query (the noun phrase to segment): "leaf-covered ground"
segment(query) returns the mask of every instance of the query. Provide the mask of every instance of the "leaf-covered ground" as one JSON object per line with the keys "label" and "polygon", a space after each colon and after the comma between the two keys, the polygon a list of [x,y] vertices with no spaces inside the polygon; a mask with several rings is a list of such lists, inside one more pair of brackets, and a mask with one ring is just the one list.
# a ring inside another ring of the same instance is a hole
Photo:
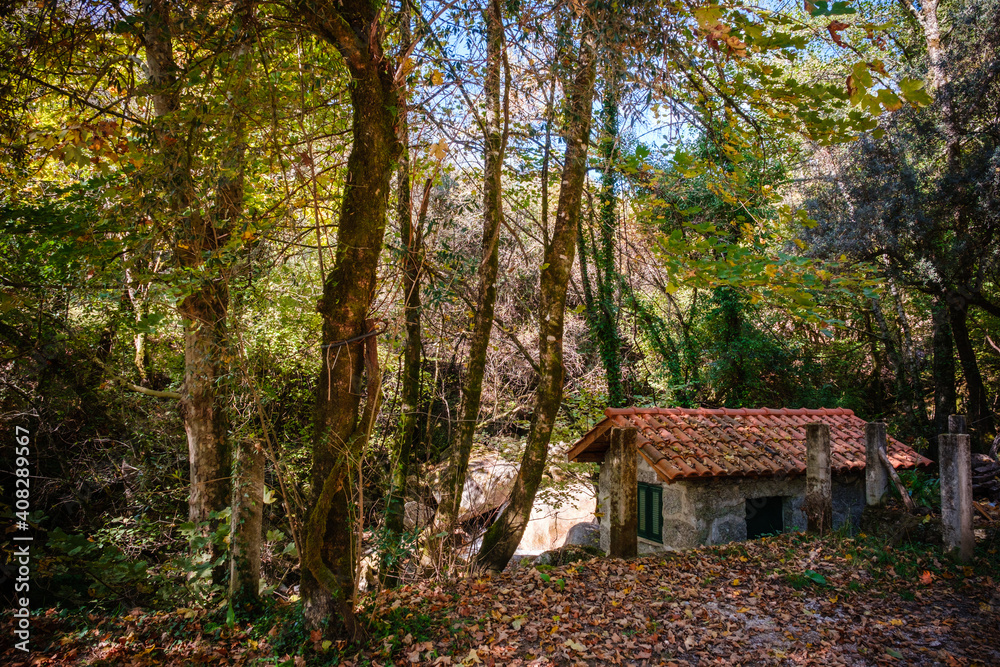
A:
{"label": "leaf-covered ground", "polygon": [[5,665],[89,664],[93,665],[218,664],[470,665],[1000,665],[1000,593],[995,579],[996,547],[981,539],[974,564],[960,567],[940,557],[938,547],[886,549],[868,537],[811,539],[798,535],[787,535],[758,541],[633,560],[597,559],[556,568],[519,567],[489,578],[408,586],[374,598],[365,612],[370,635],[364,644],[330,643],[303,630],[291,610],[277,610],[254,625],[226,626],[225,619],[187,610],[156,614],[137,611],[124,616],[60,617],[55,611],[34,620],[33,653],[27,656],[8,649],[0,657]]}

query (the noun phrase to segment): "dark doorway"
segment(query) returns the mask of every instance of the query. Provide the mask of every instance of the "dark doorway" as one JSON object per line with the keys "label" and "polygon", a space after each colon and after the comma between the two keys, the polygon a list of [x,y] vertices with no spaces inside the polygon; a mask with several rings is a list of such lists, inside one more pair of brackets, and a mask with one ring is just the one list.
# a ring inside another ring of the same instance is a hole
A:
{"label": "dark doorway", "polygon": [[768,534],[780,533],[784,531],[783,518],[783,498],[779,496],[747,499],[746,504],[747,539],[755,539]]}

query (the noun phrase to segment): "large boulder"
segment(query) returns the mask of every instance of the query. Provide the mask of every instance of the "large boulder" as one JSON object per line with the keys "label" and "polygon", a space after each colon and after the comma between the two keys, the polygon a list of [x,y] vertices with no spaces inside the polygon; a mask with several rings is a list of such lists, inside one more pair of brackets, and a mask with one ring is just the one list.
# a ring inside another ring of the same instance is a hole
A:
{"label": "large boulder", "polygon": [[589,546],[571,545],[568,545],[544,552],[533,559],[532,566],[546,565],[551,566],[559,566],[590,559],[595,557],[604,556],[603,552],[598,548]]}
{"label": "large boulder", "polygon": [[596,494],[592,484],[579,482],[570,484],[560,489],[547,489],[540,491],[536,497],[528,524],[518,548],[522,552],[543,552],[562,546],[566,541],[571,529],[578,524],[595,522]]}
{"label": "large boulder", "polygon": [[432,508],[418,501],[407,501],[404,506],[404,528],[409,531],[415,528],[421,529],[427,526],[433,521],[435,510]]}
{"label": "large boulder", "polygon": [[[463,492],[459,514],[459,521],[465,521],[498,508],[505,503],[513,487],[518,470],[517,464],[504,460],[497,455],[490,453],[475,458],[470,461]],[[435,474],[436,479],[432,491],[436,500],[440,503],[442,499],[441,482],[447,466],[442,466]]]}
{"label": "large boulder", "polygon": [[570,527],[562,546],[580,546],[600,548],[600,525],[594,520],[586,522],[578,523]]}

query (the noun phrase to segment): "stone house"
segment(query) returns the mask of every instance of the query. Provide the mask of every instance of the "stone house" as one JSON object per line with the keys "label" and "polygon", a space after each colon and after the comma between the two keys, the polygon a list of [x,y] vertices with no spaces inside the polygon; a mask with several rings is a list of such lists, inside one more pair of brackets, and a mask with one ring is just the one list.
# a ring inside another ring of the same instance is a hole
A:
{"label": "stone house", "polygon": [[[805,529],[806,519],[803,509],[806,481],[806,423],[821,422],[829,426],[834,528],[848,522],[857,523],[865,504],[865,422],[848,409],[758,409],[608,408],[604,419],[573,445],[566,455],[570,461],[600,462],[598,504],[601,527],[601,547],[608,552],[611,536],[611,516],[616,502],[637,503],[638,553],[648,553],[749,539],[771,533]],[[885,440],[888,458],[897,470],[927,465],[932,462],[890,436]],[[623,484],[635,485],[636,495],[616,493]]]}

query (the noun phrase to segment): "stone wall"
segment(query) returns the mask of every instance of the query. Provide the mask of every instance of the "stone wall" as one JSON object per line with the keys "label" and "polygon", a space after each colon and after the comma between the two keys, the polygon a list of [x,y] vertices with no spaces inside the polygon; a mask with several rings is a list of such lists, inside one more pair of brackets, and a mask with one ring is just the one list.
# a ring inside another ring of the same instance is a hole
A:
{"label": "stone wall", "polygon": [[[704,544],[719,544],[747,539],[746,518],[746,500],[778,496],[785,498],[782,504],[783,522],[786,531],[805,530],[806,520],[802,507],[805,493],[805,476],[778,478],[726,478],[680,481],[669,484],[663,483],[641,455],[638,459],[637,482],[662,485],[663,544],[638,538],[638,550],[640,554],[695,547]],[[848,521],[857,526],[865,501],[864,476],[862,472],[850,475],[834,475],[832,484],[834,528]],[[601,469],[598,502],[601,513],[601,548],[607,552],[610,536],[606,510],[609,494],[608,486],[616,476],[608,471],[606,461]]]}

